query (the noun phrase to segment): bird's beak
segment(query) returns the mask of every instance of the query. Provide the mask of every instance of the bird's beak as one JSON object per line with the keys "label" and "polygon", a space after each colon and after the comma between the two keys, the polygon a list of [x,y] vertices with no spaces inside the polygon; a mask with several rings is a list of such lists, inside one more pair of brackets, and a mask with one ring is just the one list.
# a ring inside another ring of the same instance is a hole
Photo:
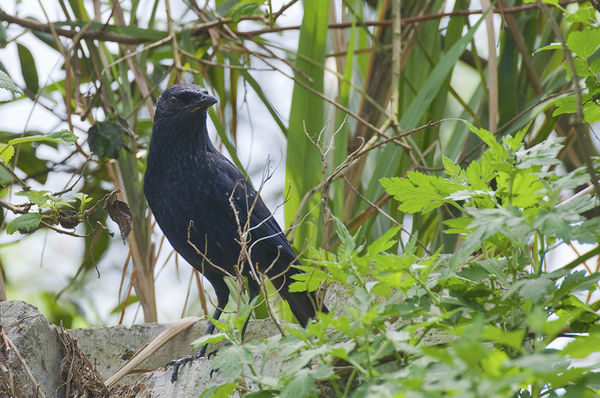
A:
{"label": "bird's beak", "polygon": [[216,103],[217,103],[217,99],[214,97],[210,95],[206,94],[207,95],[203,95],[196,101],[195,101],[191,104],[192,108],[191,112],[194,112],[201,109],[205,109],[211,106]]}

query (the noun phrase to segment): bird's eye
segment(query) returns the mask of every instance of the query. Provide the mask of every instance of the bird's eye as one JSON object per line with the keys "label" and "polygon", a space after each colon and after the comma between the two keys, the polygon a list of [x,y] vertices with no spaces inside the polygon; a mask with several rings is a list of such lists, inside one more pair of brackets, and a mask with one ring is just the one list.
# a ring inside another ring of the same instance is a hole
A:
{"label": "bird's eye", "polygon": [[170,96],[168,99],[169,104],[172,106],[176,106],[178,103],[178,99],[174,96]]}

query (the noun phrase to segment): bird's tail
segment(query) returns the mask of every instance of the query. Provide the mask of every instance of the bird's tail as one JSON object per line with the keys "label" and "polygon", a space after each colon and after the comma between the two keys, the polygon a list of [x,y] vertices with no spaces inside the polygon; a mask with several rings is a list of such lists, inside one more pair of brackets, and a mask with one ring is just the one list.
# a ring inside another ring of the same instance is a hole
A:
{"label": "bird's tail", "polygon": [[306,327],[310,319],[314,318],[317,310],[324,313],[328,313],[328,310],[324,304],[318,302],[317,298],[314,292],[289,292],[289,285],[295,281],[289,277],[293,274],[303,272],[292,267],[289,272],[277,278],[270,280],[278,291],[281,297],[287,301],[292,312],[302,326],[302,327]]}

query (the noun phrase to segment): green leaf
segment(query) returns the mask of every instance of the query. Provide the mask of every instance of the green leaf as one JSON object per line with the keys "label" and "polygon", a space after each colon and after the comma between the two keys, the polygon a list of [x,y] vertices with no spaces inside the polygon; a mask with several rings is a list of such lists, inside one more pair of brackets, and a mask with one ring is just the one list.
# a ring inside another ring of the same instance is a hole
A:
{"label": "green leaf", "polygon": [[236,388],[236,383],[228,383],[220,385],[210,387],[204,390],[200,396],[200,398],[228,398],[233,396]]}
{"label": "green leaf", "polygon": [[567,47],[586,62],[587,58],[593,54],[600,45],[600,30],[595,28],[593,29],[587,29],[580,31],[575,30],[570,33],[567,39]]}
{"label": "green leaf", "polygon": [[485,328],[482,334],[483,338],[511,347],[518,351],[522,351],[522,344],[525,333],[525,329],[520,329],[509,331],[504,330],[498,327],[490,325]]}
{"label": "green leaf", "polygon": [[450,176],[450,177],[457,178],[462,170],[460,166],[461,165],[454,164],[456,163],[449,158],[445,156],[442,156],[442,162],[444,166],[446,174]]}
{"label": "green leaf", "polygon": [[[554,103],[556,108],[551,115],[555,117],[567,113],[576,113],[576,98],[573,96],[567,96],[566,97],[558,98]],[[586,95],[586,94],[581,95],[583,101]]]}
{"label": "green leaf", "polygon": [[18,43],[17,45],[19,58],[20,60],[22,74],[25,82],[26,87],[34,97],[38,93],[39,89],[39,83],[38,74],[34,59],[30,51],[23,45]]}
{"label": "green leaf", "polygon": [[208,344],[214,344],[222,341],[226,339],[226,334],[224,333],[215,333],[217,334],[205,335],[193,341],[192,344],[195,347],[199,347]]}
{"label": "green leaf", "polygon": [[20,90],[9,76],[4,71],[0,70],[0,88],[10,91],[17,94],[21,94]]}
{"label": "green leaf", "polygon": [[315,380],[313,376],[309,373],[304,370],[299,372],[299,374],[294,375],[289,383],[288,382],[281,392],[278,397],[281,398],[295,398],[318,397],[318,391],[315,386]]}
{"label": "green leaf", "polygon": [[470,123],[465,121],[465,123],[471,131],[479,137],[488,147],[492,148],[497,148],[501,145],[496,141],[496,139],[493,134],[489,131],[483,128],[478,128]]}
{"label": "green leaf", "polygon": [[534,55],[538,53],[538,52],[550,50],[558,50],[562,49],[562,44],[560,43],[551,43],[551,44],[541,47],[534,51]]}
{"label": "green leaf", "polygon": [[240,376],[245,365],[250,364],[254,362],[254,358],[252,354],[245,346],[235,345],[231,345],[223,347],[219,350],[210,365],[211,369],[215,370],[219,370],[219,373],[224,379],[228,383],[236,381]]}
{"label": "green leaf", "polygon": [[543,275],[536,278],[520,280],[513,285],[509,291],[517,290],[520,296],[527,300],[531,300],[532,304],[544,303],[556,289],[555,283],[545,275]]}
{"label": "green leaf", "polygon": [[382,178],[379,180],[381,184],[389,194],[393,196],[400,204],[398,208],[402,211],[408,213],[426,213],[446,203],[454,203],[446,197],[450,194],[464,189],[464,186],[452,183],[438,176],[430,176],[417,172],[409,171],[406,178],[400,178],[396,177],[388,178]]}
{"label": "green leaf", "polygon": [[40,142],[47,141],[65,145],[70,145],[74,144],[77,140],[77,136],[72,132],[68,130],[60,130],[62,131],[55,132],[48,135],[34,135],[12,139],[9,141],[9,145],[14,145],[22,143],[35,142]]}
{"label": "green leaf", "polygon": [[0,25],[0,48],[4,48],[5,47],[7,43],[7,39],[6,30],[3,24],[1,22]]}
{"label": "green leaf", "polygon": [[567,12],[566,15],[566,20],[570,23],[587,23],[585,24],[595,23],[594,19],[595,11],[593,7],[583,5],[579,5],[578,9],[571,13]]}
{"label": "green leaf", "polygon": [[578,241],[581,243],[596,243],[600,241],[600,217],[596,217],[590,220],[585,220],[583,223],[572,228],[570,232],[570,239]]}
{"label": "green leaf", "polygon": [[317,290],[323,281],[327,280],[328,275],[322,270],[313,266],[308,266],[296,265],[295,268],[301,269],[306,272],[293,274],[291,278],[295,280],[289,287],[289,292],[296,292],[313,291]]}
{"label": "green leaf", "polygon": [[[271,398],[276,396],[274,392],[267,390],[263,389],[263,390],[246,393],[242,396],[245,398]],[[264,383],[264,378],[263,381]]]}
{"label": "green leaf", "polygon": [[120,34],[140,39],[143,41],[148,41],[153,42],[158,41],[168,36],[168,32],[145,28],[141,28],[125,25],[114,25],[98,22],[90,22],[87,16],[84,19],[75,21],[66,21],[55,23],[58,26],[63,26],[82,29],[85,28],[89,30],[98,30]]}
{"label": "green leaf", "polygon": [[8,234],[12,234],[17,231],[24,233],[30,232],[36,229],[39,225],[43,216],[39,213],[27,213],[22,215],[21,215],[9,222],[6,226],[6,230]]}
{"label": "green leaf", "polygon": [[548,139],[530,148],[518,150],[515,154],[516,160],[516,164],[519,169],[525,169],[534,166],[552,166],[561,162],[556,158],[563,146],[564,136],[556,139]]}
{"label": "green leaf", "polygon": [[566,370],[570,362],[566,359],[561,357],[557,354],[551,353],[545,354],[539,353],[532,354],[520,357],[507,361],[507,365],[519,367],[532,370],[534,372],[544,374],[556,374],[564,370]]}
{"label": "green leaf", "polygon": [[[303,4],[304,13],[301,26],[295,67],[298,72],[295,76],[296,81],[294,85],[289,120],[286,166],[286,180],[289,184],[286,189],[289,194],[285,209],[285,224],[289,225],[295,218],[301,201],[307,192],[321,181],[321,163],[319,151],[307,136],[307,133],[315,142],[320,132],[324,127],[325,104],[323,100],[304,87],[307,86],[321,94],[324,89],[324,65],[327,48],[329,3],[321,0],[305,0]],[[309,219],[296,227],[295,241],[302,247],[307,243],[320,242],[321,228],[317,228],[322,217],[319,205]],[[319,202],[319,198],[316,194],[299,215],[302,217]]]}
{"label": "green leaf", "polygon": [[497,195],[507,203],[518,208],[525,208],[534,206],[538,204],[539,199],[545,195],[543,183],[536,174],[532,173],[528,174],[524,172],[513,176],[501,171],[496,179],[497,185]]}
{"label": "green leaf", "polygon": [[242,4],[233,9],[232,14],[231,12],[231,17],[234,22],[238,22],[242,17],[255,15],[261,13],[260,7],[260,3],[253,2]]}
{"label": "green leaf", "polygon": [[448,234],[460,234],[468,232],[468,228],[473,219],[466,217],[458,217],[453,219],[444,220],[444,224],[445,224],[449,227],[444,232]]}
{"label": "green leaf", "polygon": [[586,291],[593,288],[595,283],[600,277],[600,273],[594,273],[590,275],[586,275],[586,271],[580,270],[581,271],[576,271],[569,274],[564,278],[556,294],[560,294],[567,295],[579,291]]}
{"label": "green leaf", "polygon": [[573,358],[584,358],[593,353],[597,353],[600,346],[600,336],[593,336],[578,336],[565,347],[561,352],[562,355],[567,355]]}
{"label": "green leaf", "polygon": [[401,230],[401,226],[391,228],[373,242],[367,247],[367,252],[371,255],[375,255],[383,252],[395,245],[397,241],[392,239],[396,236],[396,234]]}
{"label": "green leaf", "polygon": [[27,191],[21,191],[16,193],[16,195],[21,196],[27,197],[30,202],[35,204],[39,206],[45,204],[52,197],[47,193],[51,192],[46,190],[40,191],[29,190]]}
{"label": "green leaf", "polygon": [[5,165],[6,164],[11,160],[14,155],[15,151],[14,147],[11,145],[4,144],[0,144],[0,160],[1,158]]}
{"label": "green leaf", "polygon": [[547,209],[541,209],[534,219],[533,226],[547,236],[554,236],[567,242],[568,242],[572,239],[571,235],[573,231],[572,225],[581,221],[582,221],[582,217],[571,209],[563,207],[552,207]]}
{"label": "green leaf", "polygon": [[348,258],[352,256],[352,253],[356,247],[354,239],[342,221],[337,218],[334,218],[336,235],[340,238],[341,244],[338,250],[338,254],[343,258]]}
{"label": "green leaf", "polygon": [[120,148],[124,146],[124,130],[119,124],[112,121],[107,121],[103,122],[96,122],[88,131],[88,143],[92,152],[101,159],[108,158],[114,159],[118,158]]}

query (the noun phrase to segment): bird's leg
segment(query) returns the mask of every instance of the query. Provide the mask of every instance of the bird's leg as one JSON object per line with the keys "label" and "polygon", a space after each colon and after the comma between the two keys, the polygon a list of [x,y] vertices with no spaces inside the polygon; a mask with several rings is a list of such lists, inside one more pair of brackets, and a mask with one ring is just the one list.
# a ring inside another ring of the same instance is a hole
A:
{"label": "bird's leg", "polygon": [[[248,291],[249,295],[249,299],[248,303],[251,304],[255,297],[257,297],[260,292],[260,290],[256,282],[251,279],[251,277],[248,277],[248,283],[249,287]],[[251,311],[247,317],[243,326],[241,334],[241,339],[243,343],[246,329],[251,315]],[[217,353],[217,349],[208,354],[208,358],[209,358]],[[212,378],[213,374],[219,370],[217,369],[212,369],[210,373],[210,377]],[[206,349],[206,344],[199,349],[204,349],[203,356]],[[214,330],[214,324],[213,327]]]}
{"label": "bird's leg", "polygon": [[[197,351],[195,355],[196,360],[197,359],[205,356],[208,344],[203,344]],[[214,323],[210,322],[207,328],[205,335],[211,335],[214,331],[215,327]],[[212,319],[217,320],[219,319],[221,314],[222,314],[222,309],[218,307],[215,311],[212,317]]]}
{"label": "bird's leg", "polygon": [[[249,277],[249,299],[248,303],[250,304],[256,298],[260,292],[258,285],[251,283]],[[242,329],[241,336],[242,343],[243,342],[247,325],[248,325],[251,313],[250,313],[246,319]],[[198,349],[197,358],[201,350],[203,351],[200,356],[204,356],[206,349],[207,344]],[[218,350],[214,350],[208,354],[208,358],[215,355]],[[212,329],[208,328],[211,330],[211,333],[215,326],[211,323]],[[210,334],[208,330],[206,334]]]}
{"label": "bird's leg", "polygon": [[[211,319],[217,320],[219,319],[229,299],[229,291],[225,282],[223,279],[210,281],[217,295],[217,307]],[[175,382],[178,376],[178,372],[181,367],[194,359],[197,359],[204,356],[207,348],[207,343],[199,348],[194,356],[188,355],[171,360],[167,365],[167,367],[173,364],[173,370],[171,376],[171,382]],[[209,335],[214,332],[215,326],[211,321],[207,328],[205,335]]]}

